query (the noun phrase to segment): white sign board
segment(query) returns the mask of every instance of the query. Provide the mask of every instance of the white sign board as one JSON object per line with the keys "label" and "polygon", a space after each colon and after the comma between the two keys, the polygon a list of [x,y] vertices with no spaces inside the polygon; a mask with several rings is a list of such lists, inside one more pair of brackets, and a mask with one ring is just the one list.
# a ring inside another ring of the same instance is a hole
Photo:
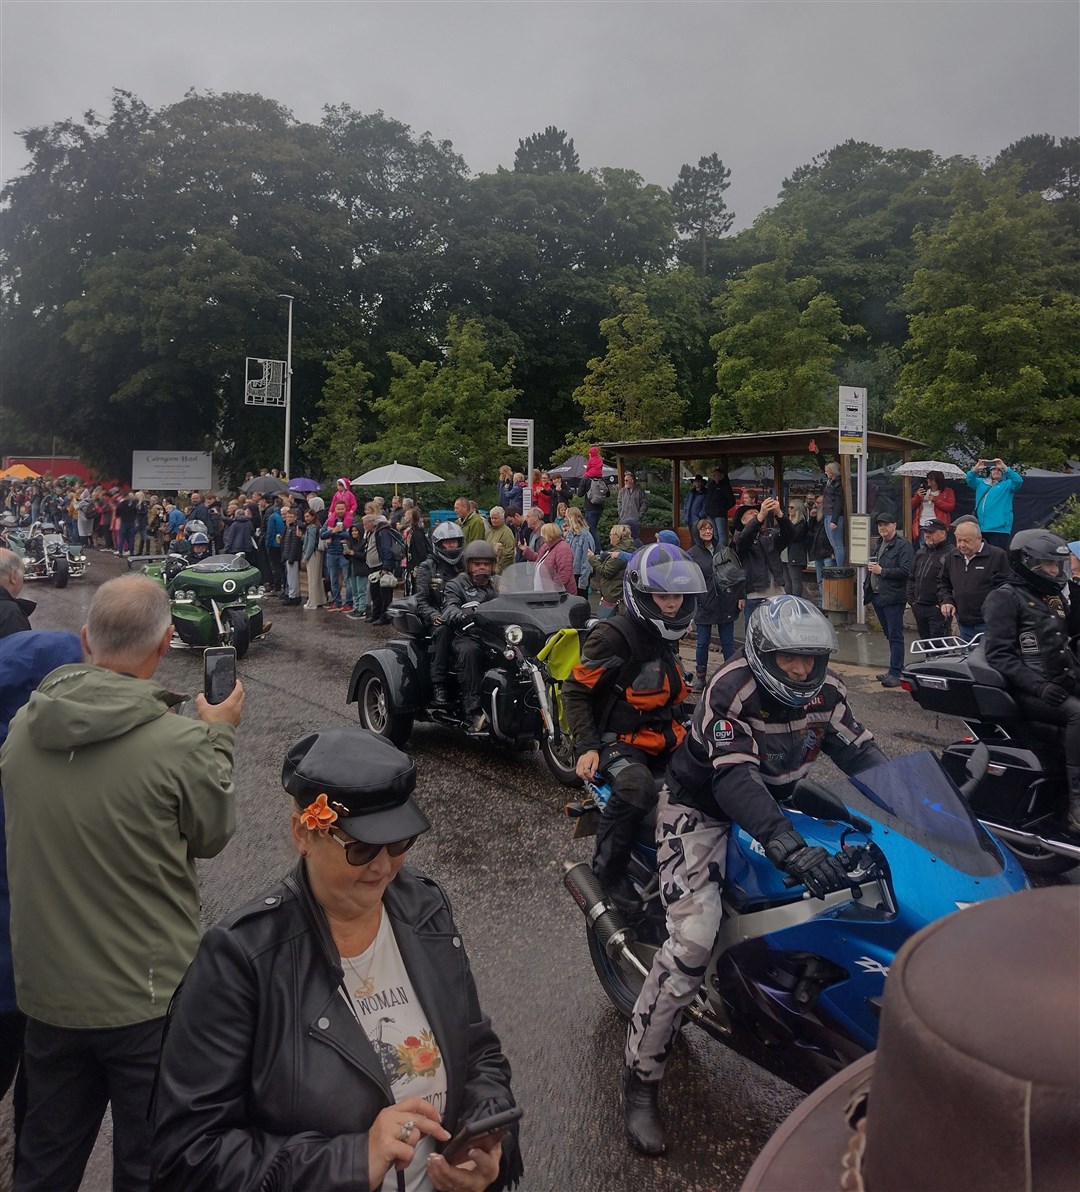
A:
{"label": "white sign board", "polygon": [[867,389],[843,386],[839,388],[839,454],[861,455],[863,451],[863,443],[866,427],[866,409]]}
{"label": "white sign board", "polygon": [[183,490],[205,490],[212,487],[212,458],[209,452],[180,452],[132,451],[132,488],[160,492],[173,492]]}

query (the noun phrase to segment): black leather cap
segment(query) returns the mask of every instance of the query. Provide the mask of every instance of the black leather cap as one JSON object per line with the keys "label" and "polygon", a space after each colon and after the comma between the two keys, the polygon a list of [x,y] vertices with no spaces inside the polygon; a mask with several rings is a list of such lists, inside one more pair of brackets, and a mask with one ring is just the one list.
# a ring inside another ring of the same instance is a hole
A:
{"label": "black leather cap", "polygon": [[283,765],[282,785],[302,808],[325,792],[328,804],[339,816],[334,825],[353,838],[371,844],[387,844],[421,834],[430,828],[430,823],[411,797],[416,781],[415,761],[387,740],[360,727],[324,729],[304,736],[289,749]]}

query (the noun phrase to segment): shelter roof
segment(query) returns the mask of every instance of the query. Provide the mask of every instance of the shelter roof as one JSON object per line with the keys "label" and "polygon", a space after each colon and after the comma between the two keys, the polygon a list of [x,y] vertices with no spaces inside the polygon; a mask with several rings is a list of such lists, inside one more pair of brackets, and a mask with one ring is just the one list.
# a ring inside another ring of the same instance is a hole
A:
{"label": "shelter roof", "polygon": [[[835,426],[756,433],[599,443],[601,453],[633,457],[657,457],[671,459],[712,459],[730,455],[745,458],[781,455],[807,455],[809,439],[815,439],[819,449],[834,455],[839,451],[839,430]],[[868,450],[902,453],[926,451],[926,445],[917,441],[877,431],[867,431]]]}

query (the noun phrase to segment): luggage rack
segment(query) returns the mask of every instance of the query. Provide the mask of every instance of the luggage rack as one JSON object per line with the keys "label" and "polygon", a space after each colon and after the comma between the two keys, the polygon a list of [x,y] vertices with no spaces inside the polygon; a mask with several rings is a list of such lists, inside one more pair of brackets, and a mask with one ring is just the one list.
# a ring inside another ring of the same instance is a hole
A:
{"label": "luggage rack", "polygon": [[967,642],[956,636],[948,636],[919,639],[912,642],[910,648],[910,654],[923,657],[928,657],[967,653],[980,643],[983,635],[979,633]]}

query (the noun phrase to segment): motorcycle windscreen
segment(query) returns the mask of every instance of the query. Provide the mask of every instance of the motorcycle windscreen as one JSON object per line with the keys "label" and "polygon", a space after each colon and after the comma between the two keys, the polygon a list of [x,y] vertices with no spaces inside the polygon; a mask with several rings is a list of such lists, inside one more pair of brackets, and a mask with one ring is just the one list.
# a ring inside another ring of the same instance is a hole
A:
{"label": "motorcycle windscreen", "polygon": [[500,594],[504,595],[521,593],[544,592],[558,593],[564,590],[547,567],[531,562],[518,562],[508,566],[498,578],[498,589]]}
{"label": "motorcycle windscreen", "polygon": [[987,877],[999,875],[1005,867],[1000,853],[934,755],[926,750],[898,757],[830,785],[830,789],[855,813],[878,822],[937,856],[955,869],[975,877]]}
{"label": "motorcycle windscreen", "polygon": [[194,571],[202,573],[218,573],[240,571],[247,571],[254,565],[241,554],[231,555],[213,555],[204,560],[189,563],[185,566],[184,571]]}

